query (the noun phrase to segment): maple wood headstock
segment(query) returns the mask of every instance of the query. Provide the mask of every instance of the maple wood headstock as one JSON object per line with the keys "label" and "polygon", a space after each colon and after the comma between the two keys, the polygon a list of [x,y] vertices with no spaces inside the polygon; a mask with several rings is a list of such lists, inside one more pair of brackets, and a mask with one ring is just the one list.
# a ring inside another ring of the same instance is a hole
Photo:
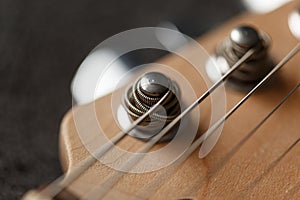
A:
{"label": "maple wood headstock", "polygon": [[[203,159],[198,159],[198,151],[194,152],[186,161],[175,170],[169,167],[152,172],[140,174],[125,174],[117,184],[107,189],[106,199],[177,199],[184,198],[199,199],[203,198],[212,199],[229,199],[245,197],[251,199],[288,199],[300,197],[300,169],[300,146],[297,142],[300,137],[299,129],[300,115],[300,91],[295,92],[254,134],[249,134],[251,130],[269,114],[272,110],[300,81],[300,54],[285,65],[273,79],[261,90],[257,92],[226,121],[219,141],[211,153]],[[120,131],[111,108],[111,95],[108,95],[89,104],[76,107],[66,114],[61,126],[60,141],[61,162],[67,177],[70,170],[89,155],[80,138],[78,131],[85,131],[93,146],[93,138],[96,138],[99,131],[93,118],[97,119],[107,137],[111,138]],[[270,54],[276,64],[299,42],[291,33],[288,26],[288,16],[296,6],[298,2],[292,2],[269,14],[257,15],[246,13],[234,19],[201,37],[198,41],[210,53],[214,52],[217,44],[236,26],[242,24],[251,24],[269,34],[272,40]],[[98,162],[93,165],[67,188],[78,197],[82,197],[91,189],[103,181],[109,175],[114,173],[114,169]],[[196,95],[200,96],[207,88],[199,76],[189,67],[189,63],[175,55],[170,55],[157,62],[171,67],[187,78],[195,91]],[[132,153],[146,143],[130,136],[126,136],[117,146]],[[231,108],[246,94],[230,88],[226,89],[227,111]],[[199,136],[205,130],[209,122],[209,102],[204,102],[201,106],[200,128],[198,130]],[[185,47],[184,51],[192,57],[197,57],[192,47]],[[157,144],[153,150],[161,148],[165,144]],[[154,67],[146,70],[161,71]],[[114,154],[106,155],[114,160]],[[190,123],[196,123],[192,119]],[[78,122],[80,126],[80,130],[78,130]],[[190,96],[183,96],[184,99]],[[90,113],[94,113],[92,118]]]}

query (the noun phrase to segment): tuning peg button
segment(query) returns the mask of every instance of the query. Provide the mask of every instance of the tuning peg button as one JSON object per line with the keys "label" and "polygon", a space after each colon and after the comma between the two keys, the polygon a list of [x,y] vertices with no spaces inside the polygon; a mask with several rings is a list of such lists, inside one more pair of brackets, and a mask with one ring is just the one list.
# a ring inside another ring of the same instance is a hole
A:
{"label": "tuning peg button", "polygon": [[231,31],[230,35],[230,39],[233,43],[237,45],[248,49],[260,43],[260,37],[258,33],[253,27],[249,26],[239,26]]}
{"label": "tuning peg button", "polygon": [[164,75],[162,73],[152,72],[151,72],[146,74],[142,77],[141,78],[139,82],[139,86],[141,90],[142,91],[146,94],[152,97],[157,97],[161,96],[166,93],[166,92],[170,86],[170,79],[169,79]]}

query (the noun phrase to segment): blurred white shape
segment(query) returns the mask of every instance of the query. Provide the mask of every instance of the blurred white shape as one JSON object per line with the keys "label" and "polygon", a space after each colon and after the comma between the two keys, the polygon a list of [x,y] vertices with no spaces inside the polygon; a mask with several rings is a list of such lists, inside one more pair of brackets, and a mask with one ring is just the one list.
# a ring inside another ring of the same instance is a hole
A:
{"label": "blurred white shape", "polygon": [[[74,99],[76,104],[85,104],[91,102],[96,99],[112,92],[119,87],[124,86],[118,82],[122,76],[130,70],[128,66],[124,62],[119,59],[115,61],[108,66],[104,66],[113,61],[117,57],[117,53],[110,49],[106,49],[96,48],[91,54],[87,56],[77,71],[72,81],[71,88],[72,95]],[[158,41],[168,50],[173,51],[181,47],[187,43],[187,39],[180,33],[170,35],[158,28],[155,33]],[[158,26],[178,31],[177,27],[170,22],[163,22]],[[130,79],[130,74],[125,78]],[[122,84],[126,81],[122,80]]]}
{"label": "blurred white shape", "polygon": [[166,31],[161,30],[163,29],[157,29],[155,33],[158,41],[168,50],[170,51],[174,51],[180,48],[186,44],[187,44],[188,41],[183,34],[181,34],[177,27],[172,23],[168,21],[163,21],[165,22],[161,22],[158,26],[159,27],[170,29],[176,31],[177,34],[167,34]]}
{"label": "blurred white shape", "polygon": [[[217,128],[216,129],[211,135],[206,138],[202,144],[198,155],[200,159],[205,158],[212,150],[216,144],[218,142],[222,132],[223,127],[221,126]],[[210,127],[212,128],[215,126]]]}
{"label": "blurred white shape", "polygon": [[128,70],[125,63],[118,59],[113,62],[108,66],[104,66],[112,61],[117,57],[115,53],[108,49],[96,49],[89,55],[85,59],[80,66],[75,75],[72,81],[71,88],[72,93],[73,97],[77,104],[85,104],[91,102],[96,99],[109,93],[113,92],[117,86],[119,87],[122,85],[118,85],[120,79]]}
{"label": "blurred white shape", "polygon": [[214,55],[210,57],[210,58],[207,62],[205,67],[206,71],[207,74],[212,81],[215,82],[219,81],[223,74],[224,75],[230,68],[225,58],[221,56],[218,56]]}
{"label": "blurred white shape", "polygon": [[267,13],[272,11],[287,3],[291,1],[292,0],[242,0],[242,1],[246,7],[246,8],[252,12],[257,13]]}
{"label": "blurred white shape", "polygon": [[300,11],[295,11],[290,14],[288,22],[290,30],[295,37],[299,39],[300,39]]}

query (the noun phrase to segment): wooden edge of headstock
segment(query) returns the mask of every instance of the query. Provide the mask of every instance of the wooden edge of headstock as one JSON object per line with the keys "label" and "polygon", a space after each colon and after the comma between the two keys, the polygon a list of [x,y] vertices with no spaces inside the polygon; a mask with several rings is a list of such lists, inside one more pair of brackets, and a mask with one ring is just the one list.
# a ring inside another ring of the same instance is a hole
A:
{"label": "wooden edge of headstock", "polygon": [[89,104],[81,105],[77,105],[69,110],[64,116],[62,120],[60,128],[59,141],[59,157],[61,164],[62,169],[64,173],[68,173],[68,169],[72,167],[71,162],[72,164],[72,158],[68,155],[71,155],[71,152],[73,149],[70,143],[70,139],[71,141],[72,139],[70,134],[65,134],[68,133],[70,130],[70,124],[74,123],[73,113],[78,111],[79,110],[83,109],[88,106],[92,104],[93,103],[87,103]]}

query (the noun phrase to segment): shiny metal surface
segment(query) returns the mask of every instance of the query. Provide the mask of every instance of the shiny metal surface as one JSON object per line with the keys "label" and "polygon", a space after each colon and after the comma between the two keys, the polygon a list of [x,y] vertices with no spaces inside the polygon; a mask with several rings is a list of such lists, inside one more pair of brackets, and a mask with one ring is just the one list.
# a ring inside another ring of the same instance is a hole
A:
{"label": "shiny metal surface", "polygon": [[156,72],[149,72],[142,77],[139,82],[139,87],[143,93],[144,93],[152,97],[157,97],[161,96],[167,91],[170,86],[170,80],[164,75],[160,73]]}
{"label": "shiny metal surface", "polygon": [[[260,31],[253,27],[244,25],[237,27],[231,31],[229,37],[225,38],[216,49],[216,53],[212,57],[213,62],[208,60],[206,68],[207,72],[211,79],[215,82],[231,68],[236,62],[240,60],[250,48],[256,48],[256,52],[251,57],[244,61],[243,65],[236,71],[234,72],[228,80],[229,84],[236,89],[244,91],[248,91],[270,71],[274,65],[272,60],[268,53],[269,46],[271,41],[268,35],[264,32]],[[216,63],[217,65],[211,64]]]}
{"label": "shiny metal surface", "polygon": [[256,29],[250,26],[241,26],[232,30],[230,34],[230,40],[235,44],[243,47],[248,48],[255,46],[260,42],[260,38],[259,34]]}
{"label": "shiny metal surface", "polygon": [[[144,140],[148,139],[157,133],[162,128],[168,124],[178,116],[181,112],[181,108],[179,100],[180,98],[180,92],[177,84],[163,74],[158,72],[148,72],[141,77],[130,87],[126,90],[124,96],[122,100],[122,107],[127,115],[130,121],[134,121],[149,111],[153,105],[157,104],[160,100],[162,105],[140,123],[139,124],[140,126],[136,129],[140,129],[142,132],[137,131],[133,136]],[[171,131],[163,140],[167,140],[171,139],[174,135]]]}

